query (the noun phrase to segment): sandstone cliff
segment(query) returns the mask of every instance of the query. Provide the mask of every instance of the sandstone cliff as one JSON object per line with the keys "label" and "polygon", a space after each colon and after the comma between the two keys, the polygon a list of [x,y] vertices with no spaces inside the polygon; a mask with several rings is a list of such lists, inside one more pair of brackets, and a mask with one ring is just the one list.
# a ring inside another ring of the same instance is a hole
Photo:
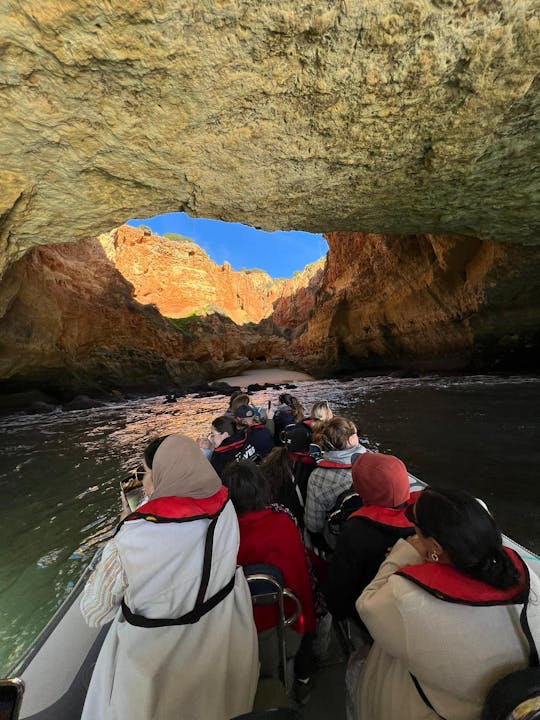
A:
{"label": "sandstone cliff", "polygon": [[227,261],[220,266],[213,262],[197,244],[187,238],[170,239],[154,235],[149,231],[124,225],[98,238],[107,256],[124,278],[133,285],[135,299],[140,302],[154,304],[162,315],[172,318],[184,318],[191,315],[210,315],[216,313],[229,317],[237,324],[256,323],[272,315],[276,324],[284,328],[296,328],[306,321],[322,279],[325,257],[309,265],[289,279],[274,279],[264,271],[258,269],[234,271]]}
{"label": "sandstone cliff", "polygon": [[0,389],[13,391],[35,387],[56,390],[92,390],[117,388],[160,389],[168,384],[202,380],[238,371],[269,358],[278,365],[286,356],[285,340],[273,334],[271,324],[257,333],[237,326],[231,320],[219,316],[189,319],[177,326],[160,315],[153,305],[142,305],[134,300],[132,287],[109,260],[96,238],[77,243],[37,248],[28,253],[8,270],[0,286]]}
{"label": "sandstone cliff", "polygon": [[322,287],[306,331],[295,343],[294,355],[303,366],[315,374],[382,366],[427,369],[475,368],[480,369],[517,368],[537,370],[540,350],[540,249],[524,249],[471,238],[435,236],[385,236],[356,233],[331,233],[326,236],[329,248]]}
{"label": "sandstone cliff", "polygon": [[275,283],[269,275],[261,270],[235,272],[227,262],[220,266],[211,261],[205,251],[188,238],[168,239],[125,225],[99,238],[108,257],[125,279],[133,285],[135,299],[142,303],[153,303],[163,315],[173,318],[180,318],[195,314],[203,315],[217,313],[228,316],[236,323],[258,322],[272,313],[272,304],[282,283]]}
{"label": "sandstone cliff", "polygon": [[272,0],[238,0],[234,2],[173,0],[102,3],[3,0],[0,10],[3,49],[0,65],[2,88],[0,227],[0,269],[31,246],[84,238],[120,225],[127,217],[144,217],[171,210],[188,210],[191,215],[241,222],[267,229],[341,230],[392,233],[450,233],[522,243],[539,242],[539,21],[537,0],[446,1],[404,0]]}

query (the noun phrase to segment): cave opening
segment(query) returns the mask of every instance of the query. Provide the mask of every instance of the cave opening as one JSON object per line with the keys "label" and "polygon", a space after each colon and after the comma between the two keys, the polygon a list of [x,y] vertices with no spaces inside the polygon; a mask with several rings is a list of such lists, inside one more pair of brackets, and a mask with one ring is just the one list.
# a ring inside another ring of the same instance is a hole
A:
{"label": "cave opening", "polygon": [[218,264],[229,263],[234,270],[261,270],[267,273],[273,278],[291,278],[294,274],[302,271],[307,265],[317,261],[327,253],[328,247],[323,235],[296,230],[286,230],[269,231],[235,222],[227,222],[213,219],[192,217],[182,212],[172,212],[143,219],[131,219],[125,222],[128,226],[148,228],[156,235],[171,239],[184,238],[192,240],[208,254],[211,260]]}
{"label": "cave opening", "polygon": [[112,233],[110,258],[121,273],[133,286],[135,299],[142,304],[155,305],[161,314],[170,319],[184,331],[194,317],[217,315],[228,319],[238,325],[257,324],[273,316],[276,306],[282,308],[299,291],[320,281],[328,247],[323,236],[300,231],[267,231],[244,225],[202,218],[193,218],[184,213],[169,213],[145,219],[131,219]]}

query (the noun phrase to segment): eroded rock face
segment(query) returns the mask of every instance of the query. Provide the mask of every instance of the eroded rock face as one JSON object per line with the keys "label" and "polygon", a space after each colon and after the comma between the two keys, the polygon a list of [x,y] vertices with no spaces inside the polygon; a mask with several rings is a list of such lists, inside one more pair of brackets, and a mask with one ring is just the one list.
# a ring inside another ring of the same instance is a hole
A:
{"label": "eroded rock face", "polygon": [[356,233],[333,233],[326,236],[329,250],[322,288],[306,330],[296,341],[294,351],[304,367],[315,373],[374,367],[401,367],[423,369],[493,369],[509,367],[536,370],[540,351],[540,249],[511,247],[473,238],[434,236],[385,236]]}
{"label": "eroded rock face", "polygon": [[138,302],[155,304],[162,315],[173,318],[182,318],[194,314],[211,314],[216,312],[229,317],[237,324],[252,322],[257,323],[272,313],[272,305],[283,282],[276,282],[264,271],[234,271],[228,263],[219,266],[211,260],[203,249],[189,239],[180,237],[176,240],[160,237],[136,228],[123,226],[99,238],[108,257],[125,279],[133,285],[135,298]]}
{"label": "eroded rock face", "polygon": [[117,226],[128,217],[142,217],[173,210],[273,229],[346,230],[393,233],[453,233],[527,244],[537,242],[539,209],[538,154],[538,5],[536,0],[447,1],[409,0],[297,0],[210,2],[175,0],[98,3],[5,0],[0,11],[3,41],[0,69],[2,80],[0,255],[2,266],[34,245],[77,240]]}
{"label": "eroded rock face", "polygon": [[135,299],[144,304],[153,303],[162,315],[172,318],[184,318],[191,315],[210,315],[216,313],[230,317],[236,324],[257,323],[272,315],[275,323],[283,328],[295,329],[305,322],[314,304],[316,293],[321,285],[325,258],[309,265],[289,279],[275,279],[262,270],[256,269],[234,271],[228,262],[218,265],[192,240],[178,236],[176,240],[153,235],[150,231],[128,226],[122,226],[98,238],[107,256],[124,278],[133,285]]}
{"label": "eroded rock face", "polygon": [[188,319],[180,330],[150,305],[141,305],[133,299],[133,288],[111,263],[97,238],[85,241],[33,249],[7,271],[0,288],[0,390],[18,391],[33,387],[56,390],[92,390],[122,388],[146,390],[164,388],[167,384],[201,380],[240,371],[255,362],[265,362],[268,357],[279,364],[286,356],[286,342],[274,333],[271,325],[256,332],[236,326],[231,320],[217,316]]}

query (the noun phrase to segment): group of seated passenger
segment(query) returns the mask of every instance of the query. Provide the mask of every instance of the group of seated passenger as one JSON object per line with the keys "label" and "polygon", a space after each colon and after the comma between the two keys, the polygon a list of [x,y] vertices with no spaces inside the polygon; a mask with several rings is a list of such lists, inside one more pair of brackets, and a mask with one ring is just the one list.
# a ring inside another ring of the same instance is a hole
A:
{"label": "group of seated passenger", "polygon": [[[296,484],[287,447],[270,447],[259,464],[244,456],[250,442],[257,452],[250,427],[269,431],[258,411],[243,398],[240,404],[212,422],[212,451],[208,459],[195,441],[177,433],[152,442],[145,453],[144,487],[148,500],[132,513],[125,505],[115,537],[109,541],[83,593],[81,608],[88,623],[97,627],[113,620],[92,676],[82,720],[109,718],[200,718],[206,720],[228,720],[251,710],[259,678],[277,677],[276,610],[272,607],[253,607],[242,566],[272,564],[301,604],[301,615],[286,631],[287,654],[294,666],[294,698],[305,701],[317,661],[313,641],[322,615],[319,580],[330,612],[336,620],[356,623],[367,643],[354,701],[357,720],[479,720],[487,693],[499,677],[535,661],[540,635],[540,580],[517,553],[503,547],[500,532],[487,509],[466,491],[430,488],[411,494],[406,466],[395,456],[369,452],[359,443],[356,425],[347,418],[333,416],[327,403],[311,411],[313,439],[323,451],[309,476],[304,499]],[[353,488],[361,502],[328,544],[324,572],[313,573],[312,539],[325,534],[325,521],[342,493]],[[297,410],[280,396],[283,412],[298,422]]]}

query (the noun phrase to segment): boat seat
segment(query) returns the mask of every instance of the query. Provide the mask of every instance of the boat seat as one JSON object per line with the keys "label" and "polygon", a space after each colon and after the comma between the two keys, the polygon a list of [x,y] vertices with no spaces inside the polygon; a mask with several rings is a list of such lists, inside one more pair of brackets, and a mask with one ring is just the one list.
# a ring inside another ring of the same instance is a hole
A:
{"label": "boat seat", "polygon": [[[250,590],[253,607],[274,605],[277,609],[278,621],[276,627],[279,661],[279,675],[287,693],[289,689],[287,667],[287,651],[285,633],[285,629],[292,624],[300,617],[302,610],[300,602],[296,595],[288,588],[284,587],[284,580],[281,571],[275,566],[271,564],[249,564],[243,568]],[[294,612],[289,616],[285,615],[285,598],[290,598],[294,604]]]}
{"label": "boat seat", "polygon": [[540,720],[540,667],[532,667],[513,672],[499,680],[488,693],[483,709],[482,720]]}

